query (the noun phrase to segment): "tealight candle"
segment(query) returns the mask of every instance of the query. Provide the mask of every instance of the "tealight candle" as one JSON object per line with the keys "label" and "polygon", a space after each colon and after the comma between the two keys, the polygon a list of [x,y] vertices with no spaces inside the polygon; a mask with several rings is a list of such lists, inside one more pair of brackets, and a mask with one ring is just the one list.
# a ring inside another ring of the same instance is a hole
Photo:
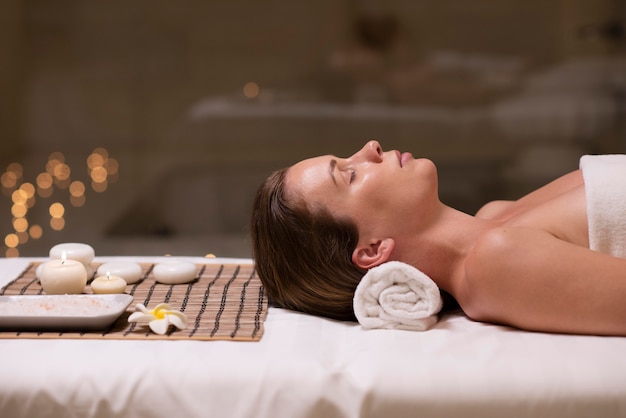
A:
{"label": "tealight candle", "polygon": [[143,276],[142,269],[140,265],[136,263],[128,262],[123,262],[109,262],[102,264],[97,270],[97,274],[100,276],[108,274],[119,276],[125,280],[127,284],[133,284],[139,281]]}
{"label": "tealight candle", "polygon": [[107,272],[105,276],[100,276],[94,279],[91,283],[91,288],[93,293],[100,294],[115,294],[122,293],[126,290],[127,282],[122,278],[118,276],[114,276]]}
{"label": "tealight candle", "polygon": [[173,261],[169,262],[165,262],[154,265],[153,272],[156,281],[160,283],[169,284],[180,284],[189,282],[195,279],[197,267],[194,263],[183,261]]}
{"label": "tealight candle", "polygon": [[63,253],[61,259],[49,261],[43,264],[40,273],[40,283],[45,293],[54,295],[63,294],[78,294],[83,292],[87,279],[87,273],[83,264],[75,260],[67,259]]}
{"label": "tealight candle", "polygon": [[65,252],[67,259],[78,261],[85,265],[91,264],[95,256],[95,251],[91,245],[79,243],[63,243],[53,246],[50,250],[49,255],[51,259],[60,259],[63,252]]}

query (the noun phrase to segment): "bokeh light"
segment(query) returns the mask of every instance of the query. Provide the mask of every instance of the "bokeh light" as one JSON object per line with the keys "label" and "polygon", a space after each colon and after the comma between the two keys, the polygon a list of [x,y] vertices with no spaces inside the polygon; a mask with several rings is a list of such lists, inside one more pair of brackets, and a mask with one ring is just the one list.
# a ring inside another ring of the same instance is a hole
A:
{"label": "bokeh light", "polygon": [[19,238],[16,233],[11,233],[6,235],[4,241],[5,245],[9,248],[14,248],[18,246],[19,242]]}
{"label": "bokeh light", "polygon": [[54,202],[56,203],[51,204],[49,208],[49,212],[52,218],[62,218],[65,212],[65,209],[62,203],[58,202]]}
{"label": "bokeh light", "polygon": [[37,189],[37,194],[43,198],[47,198],[51,196],[53,192],[53,178],[51,174],[47,172],[43,172],[38,175],[36,179]]}
{"label": "bokeh light", "polygon": [[10,204],[4,207],[10,208],[11,219],[6,224],[11,226],[13,230],[5,231],[4,250],[6,256],[19,256],[18,246],[26,243],[30,240],[40,239],[44,236],[45,222],[41,223],[32,222],[34,217],[43,214],[39,211],[30,211],[40,201],[55,196],[54,202],[47,204],[50,217],[48,221],[50,228],[55,231],[61,231],[66,227],[66,208],[68,204],[74,207],[81,207],[85,205],[89,185],[93,191],[101,193],[107,190],[110,184],[118,180],[119,176],[120,165],[116,159],[110,157],[108,150],[102,147],[97,147],[87,158],[88,177],[79,180],[75,178],[77,172],[73,169],[63,153],[58,151],[50,153],[45,161],[45,170],[34,171],[34,181],[27,179],[28,173],[22,164],[15,162],[9,164],[4,172],[0,172],[0,185],[3,195],[10,199]]}
{"label": "bokeh light", "polygon": [[27,232],[25,231],[20,231],[22,232],[17,232],[16,234],[18,237],[18,241],[20,245],[26,244],[28,242],[29,238],[29,236]]}
{"label": "bokeh light", "polygon": [[35,195],[35,188],[33,184],[28,182],[25,182],[20,185],[19,189],[25,192],[28,199],[29,198]]}
{"label": "bokeh light", "polygon": [[119,167],[117,160],[110,158],[107,150],[103,148],[97,148],[87,157],[87,162],[88,172],[91,179],[91,188],[98,193],[104,192],[107,188],[109,182],[116,181],[118,177]]}
{"label": "bokeh light", "polygon": [[13,257],[14,258],[19,257],[19,250],[16,248],[8,248],[5,253],[5,257],[9,258]]}
{"label": "bokeh light", "polygon": [[252,99],[258,97],[260,90],[259,85],[255,82],[248,82],[244,84],[243,89],[243,93],[246,98]]}
{"label": "bokeh light", "polygon": [[57,231],[61,231],[65,226],[65,220],[62,218],[51,218],[50,221],[50,225],[53,230]]}
{"label": "bokeh light", "polygon": [[54,175],[54,172],[57,165],[65,163],[65,159],[64,155],[60,152],[54,152],[49,155],[48,160],[46,164],[46,170],[50,175]]}
{"label": "bokeh light", "polygon": [[83,196],[85,192],[85,186],[83,182],[78,180],[77,180],[75,181],[74,181],[70,184],[69,189],[71,196],[78,197]]}
{"label": "bokeh light", "polygon": [[103,166],[98,166],[94,168],[93,168],[90,175],[92,179],[93,182],[98,183],[102,183],[106,181],[107,180],[107,176],[108,174],[106,168]]}
{"label": "bokeh light", "polygon": [[24,204],[17,203],[11,206],[11,214],[15,217],[17,218],[26,216],[28,209],[26,205]]}
{"label": "bokeh light", "polygon": [[67,164],[63,163],[60,163],[55,166],[53,170],[53,174],[56,179],[60,181],[64,181],[70,178],[71,173],[71,169],[70,168]]}
{"label": "bokeh light", "polygon": [[93,190],[100,193],[105,192],[108,186],[108,184],[106,181],[101,183],[94,182],[93,181],[91,185]]}
{"label": "bokeh light", "polygon": [[27,230],[29,225],[27,219],[22,217],[18,217],[20,218],[14,218],[13,221],[13,227],[16,232],[23,232]]}
{"label": "bokeh light", "polygon": [[112,158],[108,158],[104,164],[105,169],[106,168],[109,175],[114,175],[118,173],[119,169],[119,164],[116,159]]}
{"label": "bokeh light", "polygon": [[17,163],[10,163],[7,167],[6,171],[0,176],[0,183],[3,195],[10,196],[14,190],[20,182],[23,175],[23,168],[21,164]]}
{"label": "bokeh light", "polygon": [[0,181],[2,185],[3,188],[10,189],[16,187],[18,179],[18,177],[15,172],[9,171],[3,173],[0,177]]}
{"label": "bokeh light", "polygon": [[53,176],[46,172],[42,172],[44,173],[41,173],[37,176],[36,183],[39,188],[46,189],[52,187],[53,183]]}
{"label": "bokeh light", "polygon": [[87,165],[90,170],[92,170],[96,167],[103,166],[105,162],[108,157],[108,152],[102,148],[96,148],[87,158]]}
{"label": "bokeh light", "polygon": [[70,196],[70,202],[72,206],[77,207],[82,207],[86,203],[86,199],[84,195],[80,195],[82,196]]}
{"label": "bokeh light", "polygon": [[52,196],[54,188],[50,187],[45,189],[41,188],[38,188],[37,190],[37,194],[42,198],[48,198],[51,196]]}
{"label": "bokeh light", "polygon": [[32,239],[40,239],[43,235],[43,228],[39,225],[35,224],[30,226],[29,230],[29,234]]}
{"label": "bokeh light", "polygon": [[14,204],[21,204],[25,205],[28,199],[28,195],[25,191],[21,189],[17,189],[12,193],[11,197]]}

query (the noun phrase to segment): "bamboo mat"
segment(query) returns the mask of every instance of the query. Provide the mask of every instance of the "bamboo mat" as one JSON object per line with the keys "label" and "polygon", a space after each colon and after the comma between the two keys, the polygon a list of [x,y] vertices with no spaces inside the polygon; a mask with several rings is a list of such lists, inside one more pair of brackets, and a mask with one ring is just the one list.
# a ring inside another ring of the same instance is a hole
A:
{"label": "bamboo mat", "polygon": [[[106,330],[85,332],[69,331],[0,331],[0,338],[74,338],[81,339],[202,340],[259,341],[263,334],[268,305],[261,282],[256,275],[252,264],[198,264],[198,277],[188,284],[169,285],[157,283],[152,274],[153,264],[141,264],[145,276],[140,282],[127,286],[126,293],[134,296],[134,300],[123,314]],[[165,335],[155,334],[144,324],[127,323],[128,316],[134,312],[137,302],[151,309],[160,303],[167,303],[174,309],[182,311],[187,317],[189,323],[186,329],[179,330],[172,326]],[[0,289],[0,295],[37,295],[43,293],[40,285],[35,276],[36,263],[32,263],[20,276]],[[88,295],[92,293],[88,282],[84,292]],[[95,270],[99,266],[94,264]]]}

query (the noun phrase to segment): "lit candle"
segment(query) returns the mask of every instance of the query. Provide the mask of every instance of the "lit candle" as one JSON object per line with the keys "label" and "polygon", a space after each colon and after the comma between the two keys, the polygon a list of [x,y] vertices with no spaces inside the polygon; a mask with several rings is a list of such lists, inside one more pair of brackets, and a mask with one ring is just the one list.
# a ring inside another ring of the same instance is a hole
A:
{"label": "lit candle", "polygon": [[49,261],[43,264],[40,273],[40,283],[45,293],[54,295],[63,294],[79,294],[83,292],[87,279],[87,273],[83,264],[75,260],[66,259],[66,254],[62,252],[61,259]]}
{"label": "lit candle", "polygon": [[100,276],[104,275],[107,273],[114,275],[119,276],[125,280],[127,284],[133,284],[139,281],[143,276],[142,269],[140,265],[136,263],[128,262],[109,262],[103,264],[98,268],[97,273]]}
{"label": "lit candle", "polygon": [[189,282],[196,278],[196,272],[197,268],[194,263],[183,261],[172,261],[168,262],[160,263],[154,266],[153,273],[156,281],[165,284],[180,284]]}
{"label": "lit candle", "polygon": [[79,243],[64,243],[53,246],[50,250],[49,255],[51,259],[60,259],[63,252],[66,254],[67,259],[78,261],[85,265],[91,264],[95,256],[95,251],[91,245]]}
{"label": "lit candle", "polygon": [[[88,278],[92,277],[94,274],[94,269],[92,265],[90,264],[86,264],[88,265],[83,264],[84,267]],[[40,280],[41,276],[41,272],[45,263],[42,263],[37,266],[35,273],[36,278]]]}
{"label": "lit candle", "polygon": [[126,289],[127,283],[122,277],[111,275],[108,271],[105,276],[100,276],[94,279],[91,283],[91,288],[93,293],[100,294],[114,294],[123,293]]}

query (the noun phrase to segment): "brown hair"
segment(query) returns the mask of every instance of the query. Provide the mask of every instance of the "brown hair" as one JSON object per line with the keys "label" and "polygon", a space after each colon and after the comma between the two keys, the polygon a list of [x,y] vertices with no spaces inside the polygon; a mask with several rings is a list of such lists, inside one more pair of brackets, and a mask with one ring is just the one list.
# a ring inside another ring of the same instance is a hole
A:
{"label": "brown hair", "polygon": [[346,219],[336,219],[324,208],[309,210],[303,202],[289,201],[286,196],[285,181],[287,168],[272,174],[259,188],[255,197],[251,220],[252,249],[257,271],[271,302],[277,306],[340,320],[355,320],[352,304],[355,290],[364,273],[351,262],[351,255],[358,242],[358,231],[354,222]]}

